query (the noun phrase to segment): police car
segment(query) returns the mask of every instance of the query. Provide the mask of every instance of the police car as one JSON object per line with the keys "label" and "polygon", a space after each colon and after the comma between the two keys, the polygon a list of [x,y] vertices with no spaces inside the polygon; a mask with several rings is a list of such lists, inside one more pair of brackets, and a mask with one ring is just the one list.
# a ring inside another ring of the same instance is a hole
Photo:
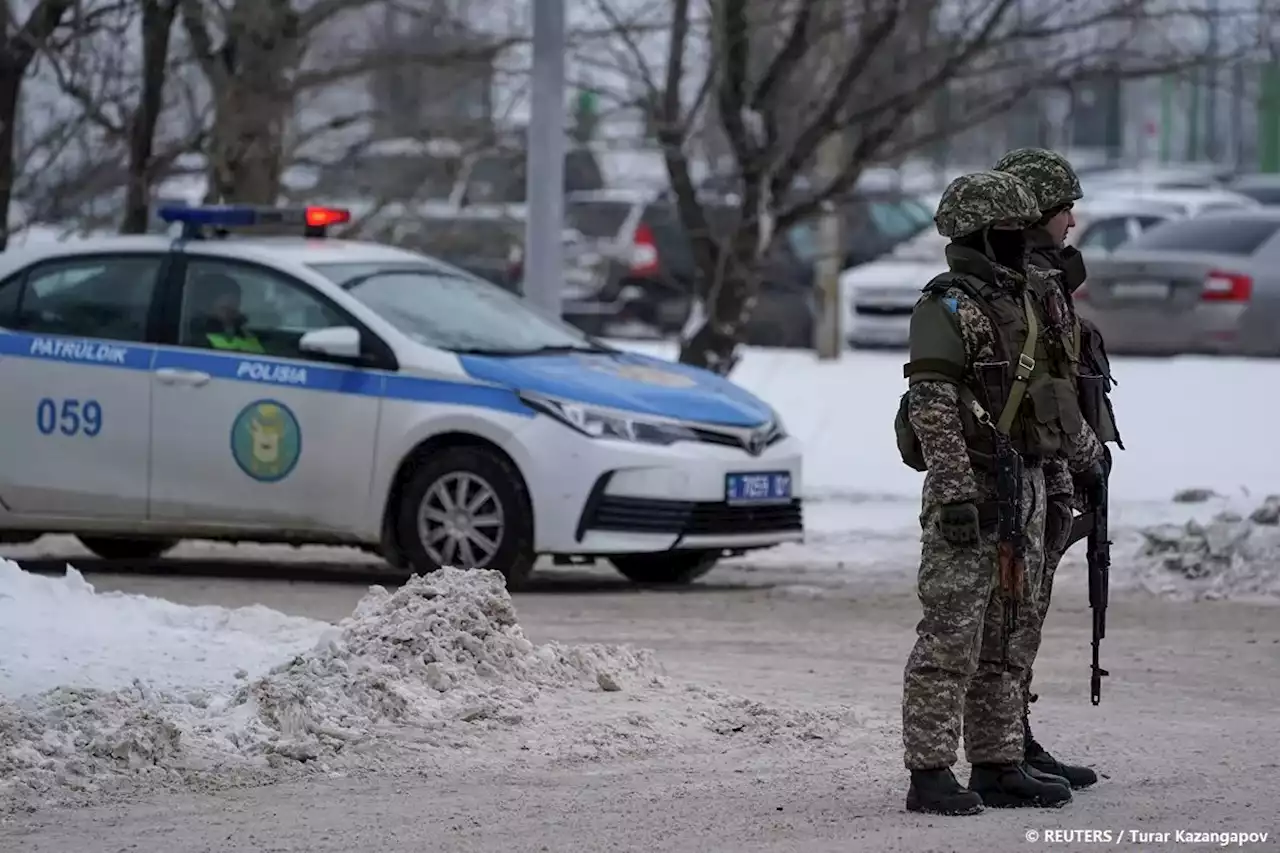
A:
{"label": "police car", "polygon": [[801,450],[770,405],[713,373],[612,348],[534,310],[504,290],[429,257],[379,244],[325,239],[326,227],[350,220],[345,209],[228,207],[167,207],[159,213],[181,236],[116,236],[34,246],[0,253],[0,436],[0,539],[27,542],[44,533],[71,533],[104,559],[156,559],[182,539],[358,545],[421,573],[446,565],[500,569],[514,588],[527,578],[540,554],[568,563],[606,558],[627,577],[640,583],[682,583],[702,575],[721,557],[802,539]]}

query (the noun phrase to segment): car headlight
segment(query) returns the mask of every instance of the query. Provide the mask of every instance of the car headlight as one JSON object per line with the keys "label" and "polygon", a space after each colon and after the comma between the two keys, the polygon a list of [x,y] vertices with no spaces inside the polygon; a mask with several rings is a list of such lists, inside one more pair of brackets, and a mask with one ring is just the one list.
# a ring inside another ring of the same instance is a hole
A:
{"label": "car headlight", "polygon": [[531,407],[558,420],[573,429],[589,437],[639,442],[650,444],[667,445],[684,440],[697,440],[697,435],[689,428],[679,424],[619,411],[525,392],[520,394],[521,399]]}
{"label": "car headlight", "polygon": [[788,433],[784,422],[781,416],[776,409],[770,408],[771,417],[774,427],[771,434],[776,437],[776,441],[787,437]]}

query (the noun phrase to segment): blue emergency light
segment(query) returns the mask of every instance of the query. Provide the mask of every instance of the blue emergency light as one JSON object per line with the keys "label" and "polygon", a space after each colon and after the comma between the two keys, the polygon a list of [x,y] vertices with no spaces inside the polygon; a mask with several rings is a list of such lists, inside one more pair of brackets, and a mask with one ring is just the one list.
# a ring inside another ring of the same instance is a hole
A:
{"label": "blue emergency light", "polygon": [[179,223],[183,226],[183,239],[201,239],[204,235],[203,228],[211,228],[224,234],[228,228],[250,228],[256,226],[296,225],[303,229],[303,237],[325,237],[328,226],[350,222],[352,214],[347,209],[316,206],[296,207],[276,207],[245,205],[163,206],[156,212],[160,219],[168,224]]}

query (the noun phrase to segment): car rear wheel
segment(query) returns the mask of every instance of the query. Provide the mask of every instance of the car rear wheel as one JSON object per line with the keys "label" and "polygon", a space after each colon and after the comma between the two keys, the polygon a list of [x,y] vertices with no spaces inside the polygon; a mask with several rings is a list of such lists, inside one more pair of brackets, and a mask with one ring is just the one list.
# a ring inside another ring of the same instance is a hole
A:
{"label": "car rear wheel", "polygon": [[164,538],[141,539],[116,537],[77,536],[82,544],[99,557],[106,560],[148,560],[157,559],[177,545],[180,540]]}
{"label": "car rear wheel", "polygon": [[414,470],[404,491],[398,512],[397,538],[413,570],[423,575],[445,566],[492,569],[503,573],[509,589],[519,589],[527,582],[535,561],[532,512],[528,492],[520,473],[502,455],[480,446],[451,447],[431,454]]}
{"label": "car rear wheel", "polygon": [[678,551],[652,554],[642,554],[611,557],[610,561],[618,571],[631,581],[644,585],[686,585],[706,574],[717,564],[718,556],[717,552],[697,551]]}

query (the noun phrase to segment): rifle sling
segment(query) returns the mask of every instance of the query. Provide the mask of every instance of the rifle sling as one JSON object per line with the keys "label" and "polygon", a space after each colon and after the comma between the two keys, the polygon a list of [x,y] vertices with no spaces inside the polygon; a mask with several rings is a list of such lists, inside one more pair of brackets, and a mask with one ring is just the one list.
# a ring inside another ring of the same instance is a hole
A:
{"label": "rifle sling", "polygon": [[1020,354],[1008,398],[997,421],[993,423],[989,415],[968,387],[961,385],[959,389],[959,396],[962,403],[972,411],[979,422],[990,426],[1004,436],[1008,436],[1026,393],[1029,381],[1036,365],[1034,354],[1039,331],[1038,322],[1029,290],[1023,290],[1023,297],[1027,320],[1027,334],[1026,341]]}
{"label": "rifle sling", "polygon": [[1034,354],[1039,331],[1038,321],[1029,288],[1023,291],[1024,306],[1026,311],[1027,335],[1023,349],[1018,358],[1018,362],[1009,396],[996,424],[996,428],[1004,435],[1009,434],[1026,392],[1031,375],[1036,365]]}

